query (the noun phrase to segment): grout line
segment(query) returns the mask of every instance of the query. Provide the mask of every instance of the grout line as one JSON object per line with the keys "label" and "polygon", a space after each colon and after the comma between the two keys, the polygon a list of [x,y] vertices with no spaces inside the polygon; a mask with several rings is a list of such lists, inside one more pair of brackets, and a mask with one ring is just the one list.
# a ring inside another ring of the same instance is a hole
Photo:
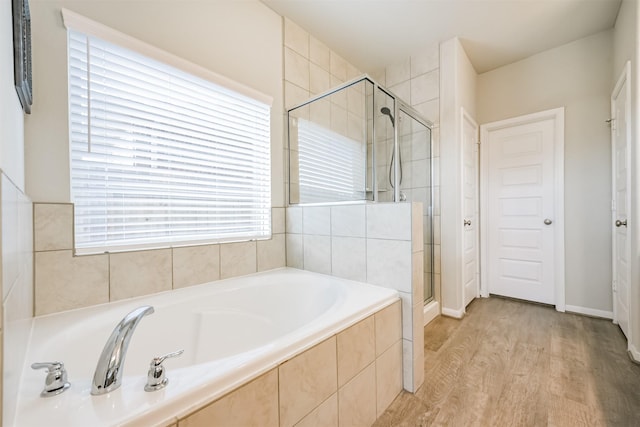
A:
{"label": "grout line", "polygon": [[107,274],[108,294],[108,301],[110,302],[112,301],[111,296],[111,253],[107,253],[107,265],[108,269]]}
{"label": "grout line", "polygon": [[329,267],[330,275],[334,276],[333,255],[333,243],[332,222],[332,213],[333,207],[329,206],[329,261]]}
{"label": "grout line", "polygon": [[222,245],[218,245],[218,280],[221,280],[222,278]]}
{"label": "grout line", "polygon": [[365,251],[365,270],[364,274],[365,278],[365,282],[369,283],[369,275],[368,270],[369,272],[368,251],[368,247],[369,239],[367,233],[367,206],[365,203],[364,208],[364,229]]}
{"label": "grout line", "polygon": [[279,363],[275,368],[276,381],[277,385],[277,399],[278,409],[277,413],[278,419],[278,424],[280,427],[281,423],[281,403],[280,382],[280,372],[279,372],[281,364],[283,363]]}
{"label": "grout line", "polygon": [[174,248],[172,247],[168,249],[172,250],[171,251],[170,257],[171,267],[171,289],[173,290],[177,289],[175,287],[174,267]]}

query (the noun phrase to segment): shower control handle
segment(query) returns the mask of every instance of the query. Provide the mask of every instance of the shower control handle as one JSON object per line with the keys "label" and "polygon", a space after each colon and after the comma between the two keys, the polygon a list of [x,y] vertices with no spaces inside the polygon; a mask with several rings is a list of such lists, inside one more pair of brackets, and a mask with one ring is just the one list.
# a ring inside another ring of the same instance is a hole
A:
{"label": "shower control handle", "polygon": [[616,227],[620,227],[622,226],[627,227],[627,221],[626,219],[624,220],[617,220],[615,221],[615,225]]}
{"label": "shower control handle", "polygon": [[471,226],[471,220],[467,219],[465,219],[463,223],[464,226]]}

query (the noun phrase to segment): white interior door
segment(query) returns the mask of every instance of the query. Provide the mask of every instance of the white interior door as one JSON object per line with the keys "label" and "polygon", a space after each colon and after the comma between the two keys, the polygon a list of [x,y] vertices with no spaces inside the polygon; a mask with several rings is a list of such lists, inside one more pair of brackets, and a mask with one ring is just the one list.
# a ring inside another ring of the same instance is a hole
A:
{"label": "white interior door", "polygon": [[463,236],[463,265],[464,301],[465,306],[479,295],[479,245],[478,196],[478,126],[470,115],[462,108],[462,145],[463,167],[463,201],[464,221],[462,225],[464,229]]}
{"label": "white interior door", "polygon": [[562,198],[562,167],[557,163],[562,162],[559,146],[563,146],[563,109],[558,109],[488,124],[482,126],[483,180],[483,267],[486,271],[487,288],[489,293],[549,304],[557,304],[557,289],[562,288],[562,298],[559,310],[564,310],[564,266],[563,225],[560,206]]}
{"label": "white interior door", "polygon": [[618,323],[625,336],[629,337],[629,295],[630,259],[630,242],[628,236],[627,220],[630,203],[630,162],[629,147],[630,125],[629,117],[630,111],[629,85],[628,80],[630,64],[628,62],[611,96],[612,118],[611,122],[612,138],[612,187],[613,201],[612,205],[613,249],[613,275],[614,321]]}

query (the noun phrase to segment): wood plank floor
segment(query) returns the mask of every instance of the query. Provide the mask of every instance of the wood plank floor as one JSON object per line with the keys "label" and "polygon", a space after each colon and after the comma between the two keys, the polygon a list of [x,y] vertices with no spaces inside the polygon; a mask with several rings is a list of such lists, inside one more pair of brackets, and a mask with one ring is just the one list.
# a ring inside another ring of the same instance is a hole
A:
{"label": "wood plank floor", "polygon": [[462,321],[441,316],[425,327],[425,383],[414,395],[403,391],[376,422],[374,427],[432,426],[640,426],[640,366],[631,362],[626,353],[626,342],[620,330],[610,321],[557,312],[550,307],[493,297],[472,301]]}

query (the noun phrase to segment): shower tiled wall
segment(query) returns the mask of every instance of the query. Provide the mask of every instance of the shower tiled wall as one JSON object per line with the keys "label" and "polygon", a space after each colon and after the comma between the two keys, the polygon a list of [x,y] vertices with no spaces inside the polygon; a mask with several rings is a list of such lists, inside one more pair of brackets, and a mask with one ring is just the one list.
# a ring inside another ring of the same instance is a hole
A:
{"label": "shower tiled wall", "polygon": [[285,110],[305,101],[312,96],[319,94],[362,74],[359,70],[295,23],[284,17],[284,72]]}
{"label": "shower tiled wall", "polygon": [[[430,280],[431,254],[433,250],[433,264],[434,296],[436,300],[440,300],[441,277],[440,272],[440,188],[439,167],[440,163],[439,112],[439,45],[436,44],[422,50],[400,62],[390,65],[383,69],[371,73],[372,77],[417,110],[422,116],[433,123],[432,135],[433,141],[431,157],[433,157],[431,187],[427,187],[425,191],[415,188],[408,192],[408,200],[423,202],[426,207],[428,202],[423,199],[423,195],[433,190],[433,247],[430,243],[429,229],[426,225],[428,211],[424,211],[425,217],[424,237],[425,271],[425,284]],[[424,168],[428,167],[426,158]]]}
{"label": "shower tiled wall", "polygon": [[369,283],[398,290],[402,301],[404,389],[414,392],[423,382],[423,357],[424,353],[423,320],[423,226],[422,203],[409,203],[386,203],[348,204],[325,206],[295,206],[286,208],[286,228],[287,266]]}
{"label": "shower tiled wall", "polygon": [[3,377],[2,389],[8,392],[1,397],[3,403],[0,420],[4,419],[4,425],[13,425],[17,397],[16,393],[27,347],[33,313],[33,264],[32,241],[32,205],[30,199],[0,170],[0,218],[0,235],[1,239],[0,252],[0,282],[3,296],[2,313],[0,317],[0,344],[8,351],[0,352],[5,357],[1,362]]}
{"label": "shower tiled wall", "polygon": [[35,315],[41,315],[169,290],[257,272],[285,266],[285,243],[284,208],[272,208],[272,239],[266,240],[230,243],[105,254],[73,256],[73,204],[35,203],[33,211],[34,248],[35,254]]}
{"label": "shower tiled wall", "polygon": [[[315,38],[288,18],[284,18],[284,95],[285,129],[288,129],[286,111],[316,95],[323,93],[345,82],[362,75],[360,71],[334,51]],[[353,88],[352,90],[341,92],[330,98],[321,100],[311,106],[308,113],[313,121],[339,133],[358,140],[362,139],[362,129],[358,129],[355,136],[351,130],[356,127],[349,125],[355,122],[360,124],[363,110],[361,88]],[[285,181],[287,200],[291,200],[289,193],[289,182],[296,182],[294,177],[289,177],[289,159],[288,143],[286,140],[284,146]],[[298,200],[297,186],[292,186],[294,200]],[[296,161],[295,150],[291,158],[292,163]]]}

